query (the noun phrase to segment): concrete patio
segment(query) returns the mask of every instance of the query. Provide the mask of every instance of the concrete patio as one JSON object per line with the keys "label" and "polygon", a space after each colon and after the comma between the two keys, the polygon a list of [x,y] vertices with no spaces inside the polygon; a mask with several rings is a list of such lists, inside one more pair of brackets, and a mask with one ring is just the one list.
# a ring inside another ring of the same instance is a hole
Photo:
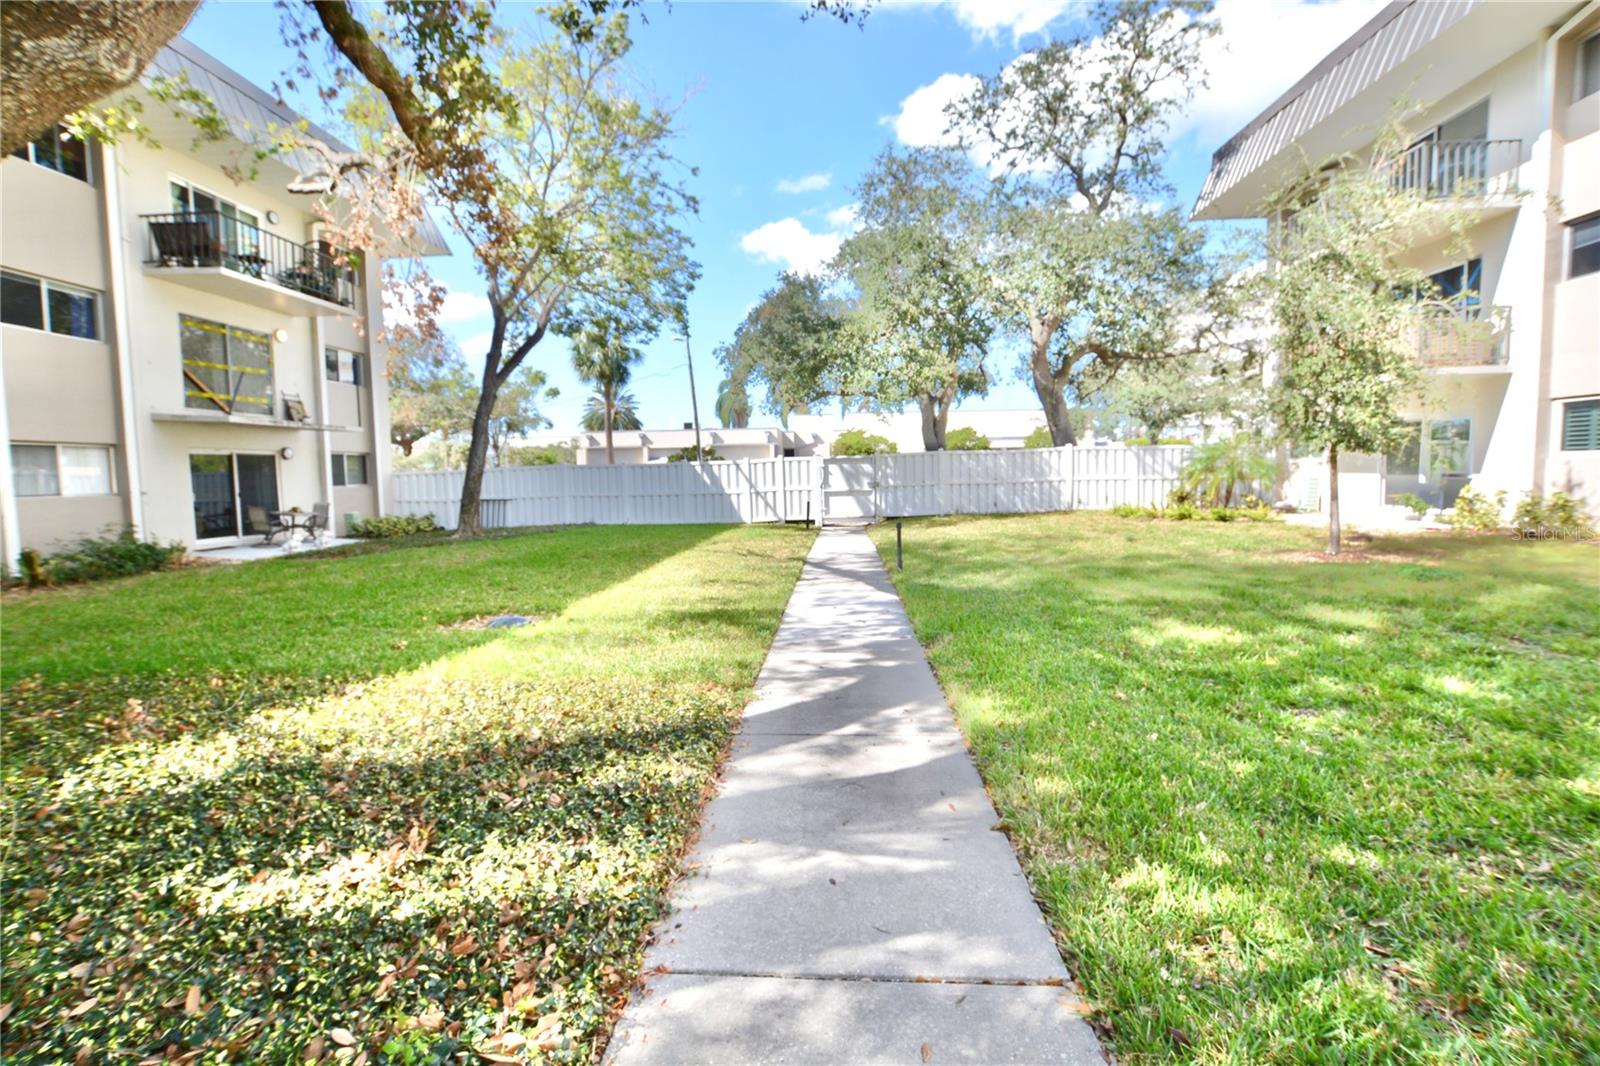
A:
{"label": "concrete patio", "polygon": [[353,538],[326,537],[320,542],[300,542],[291,546],[281,542],[274,544],[252,544],[199,550],[192,553],[194,557],[202,560],[231,563],[250,562],[315,552],[359,542]]}
{"label": "concrete patio", "polygon": [[1085,1064],[1105,1061],[1056,949],[947,706],[872,543],[863,530],[830,528],[819,534],[758,681],[719,794],[707,808],[699,844],[645,961],[646,984],[629,1005],[607,1051],[611,1064],[892,1062]]}

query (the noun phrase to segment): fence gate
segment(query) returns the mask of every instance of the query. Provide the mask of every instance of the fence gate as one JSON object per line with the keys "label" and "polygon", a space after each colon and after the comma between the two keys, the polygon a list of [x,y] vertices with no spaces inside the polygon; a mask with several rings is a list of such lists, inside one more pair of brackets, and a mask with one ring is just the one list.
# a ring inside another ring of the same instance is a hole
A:
{"label": "fence gate", "polygon": [[877,498],[879,458],[875,456],[831,457],[822,461],[822,523],[875,520],[878,515]]}

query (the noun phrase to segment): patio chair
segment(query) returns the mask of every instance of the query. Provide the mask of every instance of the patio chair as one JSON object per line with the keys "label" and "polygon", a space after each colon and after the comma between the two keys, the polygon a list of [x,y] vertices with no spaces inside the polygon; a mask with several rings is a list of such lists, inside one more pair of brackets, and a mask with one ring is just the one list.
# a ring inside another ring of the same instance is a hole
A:
{"label": "patio chair", "polygon": [[277,535],[286,531],[290,528],[282,524],[275,514],[262,505],[248,505],[246,509],[247,513],[247,520],[252,530],[262,529],[266,531],[263,537],[262,544],[271,544]]}
{"label": "patio chair", "polygon": [[221,245],[213,239],[209,225],[203,221],[183,221],[179,222],[152,222],[150,228],[162,265],[213,265],[220,260]]}
{"label": "patio chair", "polygon": [[330,521],[330,506],[327,502],[313,504],[313,514],[307,520],[304,527],[308,538],[320,544],[325,540]]}

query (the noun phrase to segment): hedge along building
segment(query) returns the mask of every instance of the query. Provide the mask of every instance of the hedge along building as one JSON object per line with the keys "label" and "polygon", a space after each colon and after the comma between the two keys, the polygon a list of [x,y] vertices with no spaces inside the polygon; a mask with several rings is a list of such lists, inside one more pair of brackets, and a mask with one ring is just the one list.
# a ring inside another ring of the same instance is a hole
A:
{"label": "hedge along building", "polygon": [[[1600,215],[1600,3],[1546,0],[1505,3],[1400,0],[1387,6],[1216,152],[1193,216],[1202,220],[1266,217],[1267,199],[1297,164],[1344,154],[1369,157],[1375,134],[1399,102],[1422,102],[1425,110],[1409,123],[1416,139],[1399,157],[1385,162],[1395,183],[1441,199],[1472,195],[1479,209],[1464,251],[1452,248],[1446,231],[1418,233],[1405,263],[1431,273],[1437,301],[1423,301],[1408,334],[1424,372],[1425,387],[1401,415],[1414,428],[1411,442],[1391,455],[1341,458],[1340,502],[1354,511],[1379,507],[1408,491],[1447,507],[1467,483],[1488,492],[1568,491],[1600,513]],[[1312,470],[1291,498],[1327,500],[1326,477]]]}
{"label": "hedge along building", "polygon": [[[48,553],[83,537],[128,527],[141,536],[202,548],[254,542],[264,533],[267,512],[327,504],[336,532],[344,532],[346,514],[383,515],[390,454],[379,256],[344,253],[325,242],[311,199],[286,192],[287,183],[315,162],[295,151],[251,158],[270,130],[301,122],[297,115],[201,50],[180,39],[163,48],[148,73],[183,77],[213,100],[227,135],[202,143],[192,122],[146,95],[144,116],[159,147],[129,137],[114,145],[84,144],[53,130],[0,164],[0,354],[4,384],[0,431],[11,447],[0,450],[0,543],[8,568],[23,547]],[[446,254],[443,235],[427,220],[419,236],[422,254]],[[342,152],[340,142],[312,125],[310,133]],[[254,165],[254,175],[240,178],[240,159]]]}

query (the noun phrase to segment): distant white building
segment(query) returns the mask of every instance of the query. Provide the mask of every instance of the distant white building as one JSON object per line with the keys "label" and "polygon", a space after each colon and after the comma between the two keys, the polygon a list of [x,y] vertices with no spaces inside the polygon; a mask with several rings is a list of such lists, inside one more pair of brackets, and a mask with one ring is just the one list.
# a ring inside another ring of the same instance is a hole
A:
{"label": "distant white building", "polygon": [[[723,460],[738,460],[831,455],[833,441],[845,431],[858,430],[890,439],[901,453],[924,451],[918,411],[879,414],[866,412],[790,416],[790,427],[700,428],[701,445]],[[695,445],[693,426],[679,428],[613,432],[613,454],[616,465],[665,462]],[[992,448],[1021,448],[1028,435],[1045,424],[1042,410],[1008,411],[957,411],[950,415],[949,430],[968,427],[989,438]],[[583,431],[576,434],[549,432],[528,435],[515,442],[520,445],[573,447],[577,465],[603,465],[607,462],[604,432]]]}

